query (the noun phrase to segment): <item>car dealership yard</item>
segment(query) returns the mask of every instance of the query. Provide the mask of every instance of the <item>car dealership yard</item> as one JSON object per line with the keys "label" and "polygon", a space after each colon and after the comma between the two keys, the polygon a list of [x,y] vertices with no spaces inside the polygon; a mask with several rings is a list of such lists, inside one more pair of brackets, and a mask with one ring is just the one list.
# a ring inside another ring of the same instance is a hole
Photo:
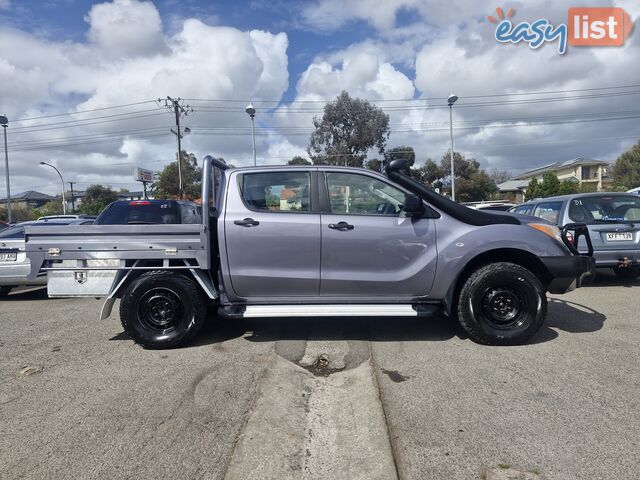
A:
{"label": "car dealership yard", "polygon": [[375,318],[219,320],[210,324],[192,346],[174,350],[143,350],[125,337],[117,316],[99,322],[100,301],[92,299],[47,299],[43,289],[17,291],[0,302],[0,478],[335,478],[472,479],[476,478],[619,479],[638,478],[640,424],[639,283],[627,283],[604,273],[590,286],[550,299],[548,323],[528,346],[491,348],[470,342],[447,319]]}

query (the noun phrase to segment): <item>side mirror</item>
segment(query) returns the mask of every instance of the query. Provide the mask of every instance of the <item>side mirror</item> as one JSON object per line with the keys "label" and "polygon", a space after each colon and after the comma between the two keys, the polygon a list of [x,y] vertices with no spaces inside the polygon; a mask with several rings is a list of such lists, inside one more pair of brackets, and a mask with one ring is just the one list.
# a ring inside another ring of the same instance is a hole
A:
{"label": "side mirror", "polygon": [[406,194],[403,206],[403,210],[407,216],[419,216],[425,213],[425,208],[421,198],[414,194]]}

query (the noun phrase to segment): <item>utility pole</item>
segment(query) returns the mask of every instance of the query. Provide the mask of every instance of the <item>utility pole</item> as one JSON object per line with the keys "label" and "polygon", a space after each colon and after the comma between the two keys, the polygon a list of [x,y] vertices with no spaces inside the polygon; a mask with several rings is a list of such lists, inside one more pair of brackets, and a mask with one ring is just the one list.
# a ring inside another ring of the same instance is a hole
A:
{"label": "utility pole", "polygon": [[76,182],[70,182],[72,181],[68,182],[70,184],[71,202],[72,209],[72,213],[75,212],[75,198],[74,191],[73,187],[74,183],[78,183]]}
{"label": "utility pole", "polygon": [[8,159],[7,138],[7,134],[8,120],[6,116],[0,116],[0,124],[3,128],[4,132],[4,142],[5,164],[6,189],[7,191],[7,206],[8,222],[12,224],[12,215],[11,200],[10,185],[9,164]]}
{"label": "utility pole", "polygon": [[[175,120],[176,130],[171,129],[171,132],[175,134],[177,138],[177,144],[178,154],[177,158],[179,187],[179,195],[182,200],[184,197],[181,158],[181,145],[182,133],[180,127],[180,120],[181,116],[187,116],[195,110],[188,105],[182,105],[182,99],[178,98],[174,99],[168,95],[164,101],[164,107],[173,112],[175,116]],[[190,130],[185,129],[185,133],[188,133]],[[158,99],[159,103],[163,101],[162,99]]]}

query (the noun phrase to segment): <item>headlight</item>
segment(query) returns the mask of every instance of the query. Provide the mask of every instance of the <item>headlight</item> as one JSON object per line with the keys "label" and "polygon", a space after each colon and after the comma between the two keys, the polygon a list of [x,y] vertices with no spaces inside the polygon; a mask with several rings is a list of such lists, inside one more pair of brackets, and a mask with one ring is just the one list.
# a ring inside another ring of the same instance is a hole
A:
{"label": "headlight", "polygon": [[564,243],[561,236],[561,230],[557,226],[553,225],[537,223],[528,223],[527,225],[546,234],[551,237],[562,243]]}

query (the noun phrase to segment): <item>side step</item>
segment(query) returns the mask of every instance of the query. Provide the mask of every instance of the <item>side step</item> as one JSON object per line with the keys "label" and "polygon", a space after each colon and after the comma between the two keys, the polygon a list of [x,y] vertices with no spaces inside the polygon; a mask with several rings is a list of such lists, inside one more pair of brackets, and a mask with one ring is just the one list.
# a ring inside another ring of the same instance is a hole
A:
{"label": "side step", "polygon": [[220,307],[217,313],[226,318],[254,318],[277,317],[341,317],[386,316],[399,317],[431,315],[440,309],[440,305],[434,304],[422,304],[418,305],[400,304],[324,304],[303,305],[297,304],[295,305],[250,305],[242,306],[236,305]]}

